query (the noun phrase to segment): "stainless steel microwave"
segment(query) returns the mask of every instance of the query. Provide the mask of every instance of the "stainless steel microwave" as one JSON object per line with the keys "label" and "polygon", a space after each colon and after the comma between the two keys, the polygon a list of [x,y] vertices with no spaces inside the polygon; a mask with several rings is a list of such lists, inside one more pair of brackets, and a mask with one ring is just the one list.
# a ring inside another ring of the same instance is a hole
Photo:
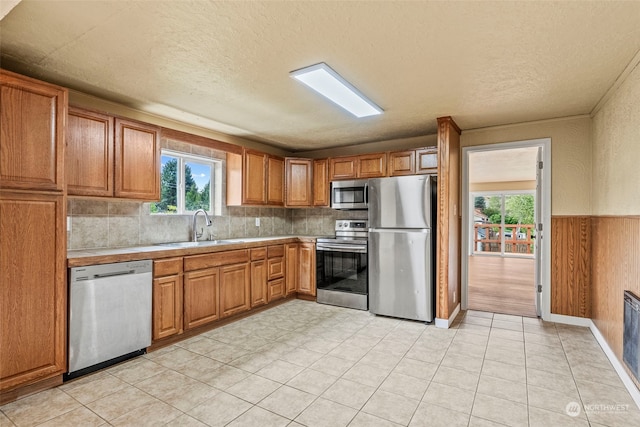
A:
{"label": "stainless steel microwave", "polygon": [[350,210],[366,210],[368,207],[368,186],[366,178],[361,180],[331,181],[331,208],[335,209]]}

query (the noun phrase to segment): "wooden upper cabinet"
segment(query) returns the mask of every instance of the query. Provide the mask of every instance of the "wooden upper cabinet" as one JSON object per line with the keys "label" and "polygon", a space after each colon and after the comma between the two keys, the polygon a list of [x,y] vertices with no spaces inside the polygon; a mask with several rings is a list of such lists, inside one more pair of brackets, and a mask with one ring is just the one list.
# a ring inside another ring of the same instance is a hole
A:
{"label": "wooden upper cabinet", "polygon": [[242,154],[232,153],[227,153],[227,206],[253,205],[284,206],[284,198],[285,162],[283,158],[248,149],[244,149]]}
{"label": "wooden upper cabinet", "polygon": [[389,175],[394,176],[411,175],[415,174],[416,164],[416,154],[415,150],[410,150],[406,151],[392,152],[389,155]]}
{"label": "wooden upper cabinet", "polygon": [[312,165],[313,161],[309,159],[293,158],[287,158],[285,170],[286,180],[286,201],[285,205],[289,207],[307,207],[312,206]]}
{"label": "wooden upper cabinet", "polygon": [[66,151],[66,180],[69,195],[77,195],[109,197],[113,195],[114,149],[113,129],[114,119],[108,115],[69,107],[66,140],[67,144]]}
{"label": "wooden upper cabinet", "polygon": [[438,147],[427,147],[426,148],[416,149],[416,174],[436,174],[438,171]]}
{"label": "wooden upper cabinet", "polygon": [[370,178],[383,177],[387,175],[387,153],[373,153],[363,155],[331,158],[329,162],[330,166],[329,181],[362,178]]}
{"label": "wooden upper cabinet", "polygon": [[329,177],[330,181],[337,180],[353,179],[357,178],[358,158],[357,156],[351,156],[349,157],[338,157],[330,159],[330,173]]}
{"label": "wooden upper cabinet", "polygon": [[375,153],[371,154],[363,155],[358,156],[358,161],[357,178],[374,178],[386,176],[387,171],[387,167],[386,163],[387,157],[386,153]]}
{"label": "wooden upper cabinet", "polygon": [[266,203],[269,205],[277,205],[281,206],[284,205],[284,197],[285,163],[283,158],[272,156],[267,156],[267,196]]}
{"label": "wooden upper cabinet", "polygon": [[313,205],[318,207],[329,206],[330,202],[329,196],[330,192],[328,159],[322,159],[318,160],[313,160]]}
{"label": "wooden upper cabinet", "polygon": [[245,150],[244,154],[243,177],[243,204],[264,204],[266,199],[266,179],[265,172],[267,157],[266,153],[257,152],[249,150]]}
{"label": "wooden upper cabinet", "polygon": [[6,188],[62,191],[64,187],[64,141],[67,106],[67,89],[5,71],[0,69],[0,188]]}
{"label": "wooden upper cabinet", "polygon": [[130,198],[140,200],[158,201],[160,197],[160,185],[159,181],[160,169],[160,129],[155,126],[125,119],[115,118],[115,197]]}

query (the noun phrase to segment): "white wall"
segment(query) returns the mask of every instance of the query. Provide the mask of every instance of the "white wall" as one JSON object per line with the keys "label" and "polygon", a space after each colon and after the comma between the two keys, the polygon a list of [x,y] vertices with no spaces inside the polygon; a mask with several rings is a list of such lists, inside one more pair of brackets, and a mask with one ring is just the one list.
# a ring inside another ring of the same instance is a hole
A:
{"label": "white wall", "polygon": [[467,131],[463,131],[461,138],[462,147],[551,137],[552,155],[552,215],[583,215],[591,213],[591,190],[592,165],[591,144],[591,118],[587,116],[576,116],[567,118],[525,123]]}
{"label": "white wall", "polygon": [[640,64],[636,66],[593,118],[593,141],[592,145],[593,157],[592,214],[597,215],[640,215]]}

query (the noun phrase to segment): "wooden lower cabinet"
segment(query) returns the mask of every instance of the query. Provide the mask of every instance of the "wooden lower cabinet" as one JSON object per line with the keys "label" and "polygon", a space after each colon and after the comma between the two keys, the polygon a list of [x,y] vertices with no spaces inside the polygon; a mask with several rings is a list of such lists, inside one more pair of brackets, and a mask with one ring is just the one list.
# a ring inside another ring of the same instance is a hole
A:
{"label": "wooden lower cabinet", "polygon": [[313,243],[301,243],[299,250],[299,272],[297,289],[299,293],[315,296],[316,294],[316,262],[315,255],[316,257],[315,244]]}
{"label": "wooden lower cabinet", "polygon": [[4,191],[0,192],[0,393],[63,374],[66,370],[66,331],[67,309],[66,255],[66,234],[64,226],[66,218],[66,198],[61,194],[50,194]]}
{"label": "wooden lower cabinet", "polygon": [[219,301],[220,271],[219,267],[184,273],[184,329],[186,330],[212,322],[219,319]]}
{"label": "wooden lower cabinet", "polygon": [[182,331],[182,316],[183,306],[182,302],[183,288],[183,277],[179,274],[154,279],[153,284],[153,340],[157,340],[181,333]]}
{"label": "wooden lower cabinet", "polygon": [[288,295],[296,293],[298,288],[299,274],[300,269],[299,266],[299,243],[291,243],[285,245],[286,272],[285,279],[285,289],[286,295]]}
{"label": "wooden lower cabinet", "polygon": [[267,303],[267,265],[266,260],[251,261],[251,308],[256,307]]}
{"label": "wooden lower cabinet", "polygon": [[250,263],[240,264],[220,267],[220,317],[223,318],[249,310],[251,306],[250,293]]}

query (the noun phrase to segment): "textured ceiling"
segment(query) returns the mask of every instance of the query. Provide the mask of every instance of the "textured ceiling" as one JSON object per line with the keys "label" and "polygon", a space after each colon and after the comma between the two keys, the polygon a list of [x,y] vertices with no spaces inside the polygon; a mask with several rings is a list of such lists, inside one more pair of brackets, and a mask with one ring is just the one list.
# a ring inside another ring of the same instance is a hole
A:
{"label": "textured ceiling", "polygon": [[[435,133],[437,116],[451,115],[463,130],[488,126],[589,113],[640,49],[640,2],[349,2],[284,1],[270,2],[158,1],[21,1],[0,23],[0,52],[4,67],[143,110],[211,129],[260,141],[291,151],[300,151]],[[329,64],[386,111],[382,116],[356,119],[288,77],[290,71],[321,61]]]}
{"label": "textured ceiling", "polygon": [[475,183],[500,182],[525,181],[531,181],[536,180],[537,147],[530,147],[526,148],[520,148],[496,150],[473,152],[469,153],[469,183]]}

